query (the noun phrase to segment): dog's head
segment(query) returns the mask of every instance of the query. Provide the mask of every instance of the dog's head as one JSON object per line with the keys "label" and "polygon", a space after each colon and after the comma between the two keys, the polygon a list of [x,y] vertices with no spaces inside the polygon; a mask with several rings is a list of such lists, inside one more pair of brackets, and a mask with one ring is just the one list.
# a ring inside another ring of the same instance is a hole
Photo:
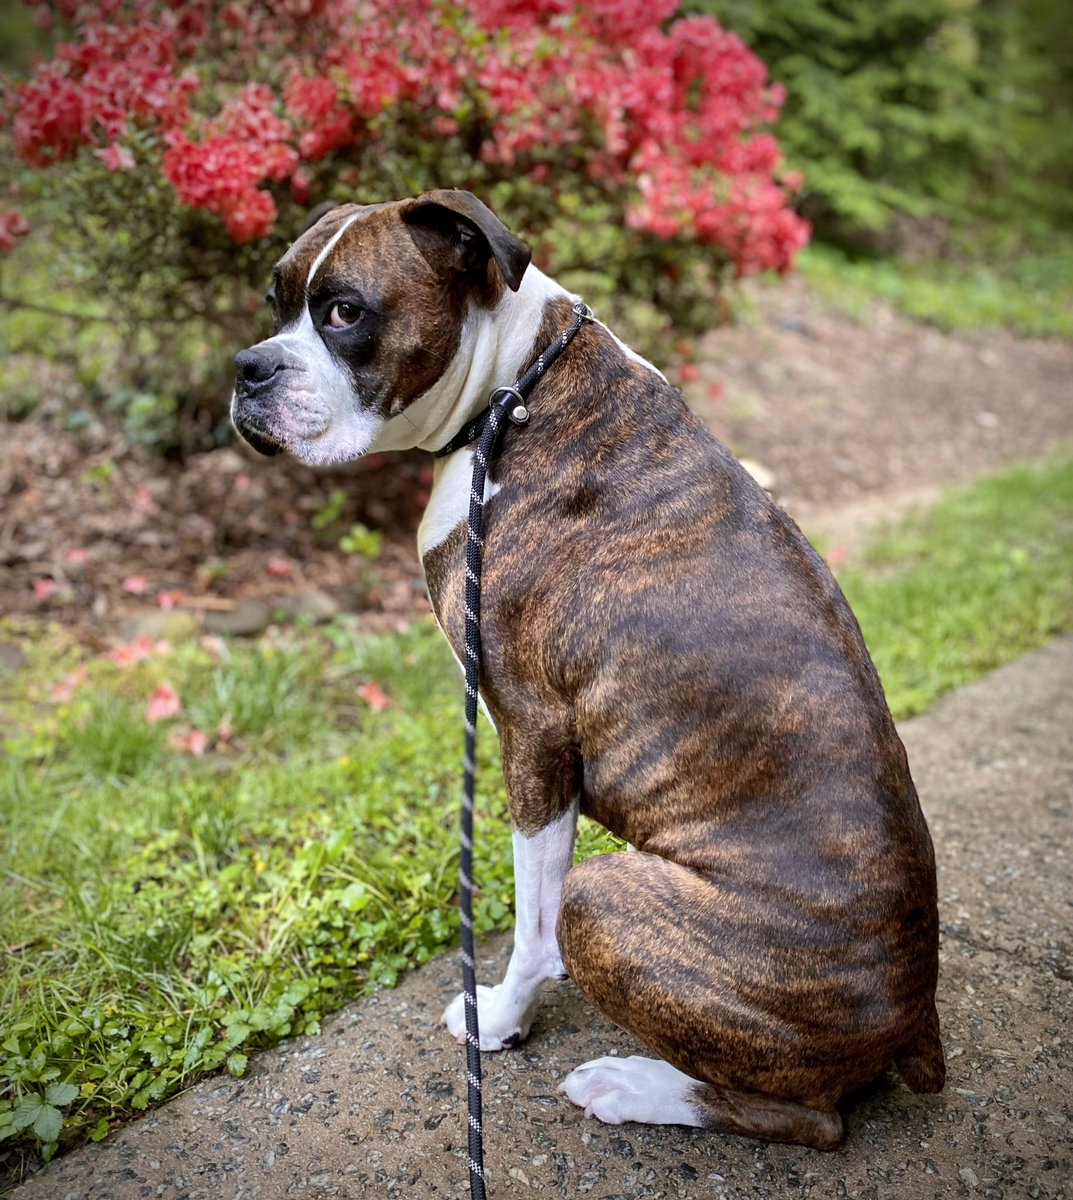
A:
{"label": "dog's head", "polygon": [[406,443],[398,429],[388,438],[381,436],[388,423],[407,424],[406,411],[439,383],[457,355],[466,320],[474,308],[493,309],[507,288],[517,291],[531,253],[476,196],[464,191],[440,190],[399,202],[368,206],[345,205],[330,210],[309,226],[276,265],[267,299],[273,310],[275,334],[236,356],[237,379],[232,404],[232,421],[245,440],[264,455],[285,450],[310,466],[349,461],[364,455],[379,438],[390,445]]}

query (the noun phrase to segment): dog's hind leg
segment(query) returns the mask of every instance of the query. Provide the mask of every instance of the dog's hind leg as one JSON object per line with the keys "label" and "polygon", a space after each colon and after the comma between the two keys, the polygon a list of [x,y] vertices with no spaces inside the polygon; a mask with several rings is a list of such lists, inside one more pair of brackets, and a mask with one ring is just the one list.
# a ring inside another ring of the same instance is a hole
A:
{"label": "dog's hind leg", "polygon": [[789,899],[759,907],[749,892],[642,850],[590,859],[571,870],[564,885],[558,931],[565,966],[586,999],[665,1061],[602,1059],[578,1069],[563,1084],[568,1096],[594,1115],[607,1119],[692,1124],[774,1141],[788,1141],[830,1150],[843,1140],[842,1120],[834,1106],[845,1093],[881,1072],[905,1044],[912,1021],[884,991],[882,969],[863,940],[860,955],[853,952],[852,929],[805,912]]}
{"label": "dog's hind leg", "polygon": [[717,1129],[772,1141],[801,1144],[832,1150],[843,1141],[843,1123],[838,1111],[817,1109],[793,1101],[702,1083],[662,1060],[633,1056],[625,1058],[609,1056],[576,1067],[562,1082],[558,1089],[589,1115],[611,1125],[629,1121],[652,1124],[674,1124]]}

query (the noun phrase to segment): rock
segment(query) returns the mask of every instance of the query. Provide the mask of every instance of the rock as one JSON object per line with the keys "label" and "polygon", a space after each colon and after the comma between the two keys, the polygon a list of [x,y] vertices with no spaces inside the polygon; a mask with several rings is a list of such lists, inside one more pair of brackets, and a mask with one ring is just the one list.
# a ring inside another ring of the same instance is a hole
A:
{"label": "rock", "polygon": [[28,659],[17,642],[0,642],[0,674],[13,674],[24,667]]}
{"label": "rock", "polygon": [[211,611],[206,613],[203,620],[203,625],[206,632],[252,637],[261,634],[271,622],[271,611],[267,604],[259,600],[250,598],[241,600],[233,609],[225,611]]}
{"label": "rock", "polygon": [[752,460],[743,458],[739,460],[741,464],[757,483],[769,493],[773,491],[775,486],[775,476],[768,468]]}
{"label": "rock", "polygon": [[281,610],[293,618],[307,618],[317,621],[327,621],[340,613],[342,606],[336,598],[326,592],[318,590],[310,590],[283,595],[273,600],[273,610]]}
{"label": "rock", "polygon": [[183,610],[146,609],[136,611],[123,618],[119,624],[119,637],[126,642],[131,642],[141,637],[157,640],[162,639],[173,642],[186,640],[195,637],[200,629],[200,623],[196,614]]}

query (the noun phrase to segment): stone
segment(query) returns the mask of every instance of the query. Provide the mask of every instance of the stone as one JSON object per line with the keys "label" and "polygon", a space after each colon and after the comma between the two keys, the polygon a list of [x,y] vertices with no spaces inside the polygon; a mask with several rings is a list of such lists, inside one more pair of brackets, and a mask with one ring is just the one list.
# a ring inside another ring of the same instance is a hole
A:
{"label": "stone", "polygon": [[754,460],[743,458],[739,460],[741,464],[757,483],[769,493],[773,492],[775,485],[775,476],[769,469]]}
{"label": "stone", "polygon": [[274,600],[272,606],[274,610],[280,610],[293,618],[306,618],[318,621],[330,620],[342,611],[342,605],[331,594],[318,590],[309,590],[282,595]]}
{"label": "stone", "polygon": [[27,662],[27,657],[17,642],[2,641],[0,645],[0,674],[13,674],[23,668]]}
{"label": "stone", "polygon": [[184,641],[196,637],[200,629],[200,622],[196,614],[183,609],[144,609],[130,613],[119,622],[118,630],[121,641],[131,642],[143,637],[154,641],[161,639],[172,642]]}
{"label": "stone", "polygon": [[271,611],[267,604],[257,599],[248,598],[240,601],[233,609],[207,612],[204,617],[203,624],[207,632],[249,637],[258,636],[267,628],[271,621]]}

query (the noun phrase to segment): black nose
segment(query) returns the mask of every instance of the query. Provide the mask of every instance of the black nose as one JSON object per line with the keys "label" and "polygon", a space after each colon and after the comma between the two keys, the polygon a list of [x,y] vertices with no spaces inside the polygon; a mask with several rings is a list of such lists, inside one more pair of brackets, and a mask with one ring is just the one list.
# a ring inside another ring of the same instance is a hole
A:
{"label": "black nose", "polygon": [[268,343],[261,346],[256,346],[241,352],[235,358],[238,384],[246,390],[255,390],[269,383],[277,373],[285,369],[284,355],[278,346]]}

